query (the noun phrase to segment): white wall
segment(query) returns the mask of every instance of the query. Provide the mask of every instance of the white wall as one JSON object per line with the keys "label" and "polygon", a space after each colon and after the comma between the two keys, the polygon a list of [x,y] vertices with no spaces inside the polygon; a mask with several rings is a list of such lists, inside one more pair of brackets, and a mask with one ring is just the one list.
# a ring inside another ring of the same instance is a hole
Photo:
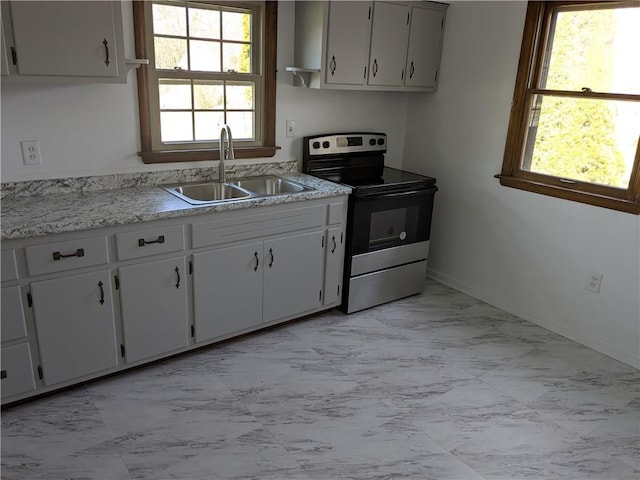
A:
{"label": "white wall", "polygon": [[[184,164],[144,165],[136,154],[139,149],[139,138],[135,73],[131,71],[126,84],[68,84],[37,82],[24,82],[3,78],[1,86],[2,140],[0,176],[3,182],[171,169],[207,165],[203,163]],[[275,158],[282,160],[299,159],[302,148],[301,136],[349,130],[383,131],[389,135],[389,165],[399,166],[401,162],[407,104],[407,95],[375,92],[318,91],[293,87],[291,74],[285,73],[285,66],[293,65],[294,1],[281,1],[279,7],[277,121],[276,130],[277,144],[282,147]],[[39,140],[43,161],[42,165],[26,166],[22,163],[20,144],[21,140]],[[125,1],[123,8],[127,38],[126,50],[130,56],[133,49],[132,39],[131,3]],[[285,119],[296,121],[296,138],[286,138],[284,134]]]}
{"label": "white wall", "polygon": [[[500,172],[527,2],[452,2],[448,12],[439,89],[436,94],[417,97],[408,107],[404,168],[436,176],[441,190],[436,195],[430,255],[430,275],[459,289],[637,367],[640,367],[640,217],[503,187],[493,176]],[[594,294],[584,288],[590,270],[604,274],[600,294]]]}

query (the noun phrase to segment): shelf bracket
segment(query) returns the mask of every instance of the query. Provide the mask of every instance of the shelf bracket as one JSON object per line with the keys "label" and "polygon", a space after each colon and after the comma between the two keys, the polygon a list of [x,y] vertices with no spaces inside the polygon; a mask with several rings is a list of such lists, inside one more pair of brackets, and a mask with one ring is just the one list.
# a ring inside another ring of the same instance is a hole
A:
{"label": "shelf bracket", "polygon": [[319,73],[321,69],[315,69],[296,67],[286,67],[286,71],[291,72],[294,77],[294,86],[295,84],[295,79],[298,79],[302,87],[309,87],[310,78],[310,74],[315,73]]}

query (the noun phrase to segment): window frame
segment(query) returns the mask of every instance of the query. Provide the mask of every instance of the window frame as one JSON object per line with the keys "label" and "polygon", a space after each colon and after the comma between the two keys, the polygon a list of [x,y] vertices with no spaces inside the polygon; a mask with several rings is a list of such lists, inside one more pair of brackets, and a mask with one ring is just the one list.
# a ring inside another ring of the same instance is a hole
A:
{"label": "window frame", "polygon": [[529,1],[527,9],[520,55],[501,173],[497,176],[502,186],[509,187],[624,212],[640,214],[640,134],[628,187],[624,189],[571,179],[565,179],[524,170],[522,166],[526,145],[530,117],[536,95],[550,95],[566,97],[613,100],[640,101],[640,95],[595,92],[589,91],[564,91],[539,88],[539,82],[542,75],[544,59],[549,38],[551,21],[554,10],[559,7],[573,6],[578,7],[583,6],[596,7],[605,5],[610,8],[620,8],[628,6],[638,6],[638,2],[624,1],[594,2],[590,1]]}
{"label": "window frame", "polygon": [[[262,87],[256,91],[262,93],[262,110],[255,113],[261,117],[261,131],[256,133],[256,138],[262,138],[261,145],[243,146],[241,142],[235,142],[234,147],[235,158],[253,158],[274,156],[278,148],[275,143],[276,89],[277,33],[277,0],[266,0],[264,5],[260,44],[262,49],[260,60],[262,75]],[[184,142],[184,148],[178,147],[163,149],[153,149],[153,129],[157,129],[156,134],[159,139],[159,127],[153,119],[152,101],[156,102],[155,109],[159,111],[158,98],[152,98],[154,90],[150,85],[151,76],[149,70],[154,68],[151,58],[148,65],[141,65],[137,70],[137,80],[141,149],[138,153],[144,164],[202,161],[219,160],[219,151],[218,142],[211,142],[211,147],[200,147],[189,148],[189,142]],[[148,15],[145,5],[148,1],[140,0],[133,0],[133,11],[135,48],[136,58],[150,58],[149,42],[153,42],[152,32],[148,30]],[[220,1],[199,2],[197,0],[193,3],[209,3],[225,6],[239,6],[239,4]]]}

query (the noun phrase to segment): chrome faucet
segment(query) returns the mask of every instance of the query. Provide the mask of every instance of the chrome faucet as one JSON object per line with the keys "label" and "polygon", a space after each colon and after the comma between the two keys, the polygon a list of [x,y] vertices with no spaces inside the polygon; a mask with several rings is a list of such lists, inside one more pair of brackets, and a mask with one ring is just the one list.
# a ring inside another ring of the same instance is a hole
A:
{"label": "chrome faucet", "polygon": [[[225,160],[229,159],[234,160],[234,155],[233,142],[231,130],[228,124],[224,124],[221,130],[219,142],[219,169],[218,178],[220,183],[226,183]],[[225,149],[225,142],[227,143],[227,147]]]}

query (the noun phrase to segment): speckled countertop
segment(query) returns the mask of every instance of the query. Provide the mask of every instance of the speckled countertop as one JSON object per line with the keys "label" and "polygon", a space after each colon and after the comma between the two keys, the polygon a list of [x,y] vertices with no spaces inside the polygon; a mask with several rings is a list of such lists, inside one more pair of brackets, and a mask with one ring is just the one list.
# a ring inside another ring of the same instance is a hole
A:
{"label": "speckled countertop", "polygon": [[[253,169],[235,173],[231,178],[273,173],[313,188],[315,190],[300,193],[257,198],[232,202],[198,206],[189,204],[164,190],[158,185],[185,181],[183,170],[180,178],[164,176],[156,185],[152,176],[144,176],[144,181],[133,181],[137,185],[103,190],[96,186],[88,188],[84,179],[83,188],[69,186],[69,181],[62,182],[67,188],[64,193],[57,193],[62,189],[50,187],[43,189],[42,184],[31,184],[31,194],[19,193],[15,184],[3,184],[4,193],[1,205],[1,239],[6,240],[77,231],[157,220],[293,202],[350,194],[349,188],[300,173],[268,170],[263,167],[258,170]],[[127,185],[132,180],[128,178],[110,186]],[[191,181],[202,180],[197,173],[185,179]]]}

